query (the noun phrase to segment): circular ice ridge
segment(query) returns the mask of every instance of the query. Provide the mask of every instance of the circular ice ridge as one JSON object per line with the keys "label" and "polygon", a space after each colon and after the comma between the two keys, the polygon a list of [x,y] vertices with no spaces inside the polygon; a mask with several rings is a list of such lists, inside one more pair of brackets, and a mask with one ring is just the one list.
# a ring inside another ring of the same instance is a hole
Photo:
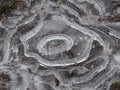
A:
{"label": "circular ice ridge", "polygon": [[52,34],[54,35],[49,35],[45,37],[40,41],[39,42],[37,48],[39,51],[41,53],[45,55],[51,55],[61,53],[67,50],[71,49],[72,45],[73,47],[74,42],[72,38],[67,35],[63,34]]}

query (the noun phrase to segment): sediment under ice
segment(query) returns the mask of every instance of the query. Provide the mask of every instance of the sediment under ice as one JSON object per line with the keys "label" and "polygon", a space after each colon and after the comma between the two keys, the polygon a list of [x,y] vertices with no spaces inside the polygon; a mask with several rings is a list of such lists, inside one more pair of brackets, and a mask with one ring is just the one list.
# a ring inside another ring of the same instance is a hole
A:
{"label": "sediment under ice", "polygon": [[11,12],[11,15],[3,18],[0,22],[0,90],[110,90],[110,85],[116,81],[120,82],[120,21],[119,17],[120,11],[120,0],[23,0],[27,5],[26,10],[22,11],[15,10]]}

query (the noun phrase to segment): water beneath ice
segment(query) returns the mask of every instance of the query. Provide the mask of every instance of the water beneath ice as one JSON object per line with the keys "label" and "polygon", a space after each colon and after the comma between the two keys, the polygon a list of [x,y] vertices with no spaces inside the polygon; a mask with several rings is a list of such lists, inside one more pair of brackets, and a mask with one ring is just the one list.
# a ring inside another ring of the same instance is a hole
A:
{"label": "water beneath ice", "polygon": [[[118,0],[58,0],[23,0],[27,7],[24,11],[13,10],[10,15],[6,17],[2,17],[0,24],[0,90],[60,90],[110,90],[110,85],[116,81],[120,82],[120,31],[119,12],[120,1]],[[3,83],[5,84],[3,87]]]}

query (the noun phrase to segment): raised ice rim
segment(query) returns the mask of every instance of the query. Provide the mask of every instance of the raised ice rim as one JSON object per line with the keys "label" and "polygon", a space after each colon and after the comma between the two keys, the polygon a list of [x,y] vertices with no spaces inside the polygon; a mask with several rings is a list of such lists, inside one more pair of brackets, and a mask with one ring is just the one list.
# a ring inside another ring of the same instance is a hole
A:
{"label": "raised ice rim", "polygon": [[44,24],[44,21],[40,21],[38,25],[31,31],[27,33],[27,34],[20,37],[20,41],[21,40],[23,44],[25,49],[24,48],[24,52],[25,56],[29,57],[33,57],[37,59],[40,63],[40,65],[45,66],[51,67],[62,66],[67,66],[72,65],[83,62],[83,61],[87,60],[87,59],[89,56],[90,51],[91,51],[93,40],[97,40],[103,47],[105,49],[106,49],[106,45],[100,36],[96,33],[75,23],[71,22],[69,22],[63,15],[61,19],[61,16],[53,16],[52,20],[53,19],[54,20],[58,19],[56,20],[61,20],[65,22],[66,25],[68,25],[73,28],[81,32],[90,36],[90,37],[86,45],[86,47],[83,53],[78,57],[71,59],[63,60],[49,61],[46,59],[42,57],[35,53],[31,52],[27,52],[27,47],[28,49],[27,44],[28,44],[27,41],[28,40],[38,33]]}
{"label": "raised ice rim", "polygon": [[[64,34],[52,34],[52,35],[49,35],[42,39],[42,40],[40,40],[40,42],[39,42],[37,47],[40,53],[44,54],[44,55],[52,55],[52,54],[57,54],[65,51],[68,50],[72,48],[72,46],[74,45],[74,42],[73,39],[69,36]],[[48,42],[52,40],[63,40],[65,42],[65,45],[61,48],[57,50],[53,50],[50,52],[49,51],[43,49],[45,44]],[[43,49],[43,50],[42,50]]]}

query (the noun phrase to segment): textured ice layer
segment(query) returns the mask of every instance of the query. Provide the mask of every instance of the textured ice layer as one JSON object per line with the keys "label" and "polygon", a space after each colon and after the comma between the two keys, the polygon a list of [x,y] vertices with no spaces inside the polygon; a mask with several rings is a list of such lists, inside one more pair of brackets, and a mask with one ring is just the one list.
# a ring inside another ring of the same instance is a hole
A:
{"label": "textured ice layer", "polygon": [[0,22],[0,90],[109,90],[112,83],[116,82],[120,82],[120,36],[120,28],[119,30],[120,25],[119,20],[120,22],[120,10],[119,12],[120,0],[60,0],[23,0],[24,4],[27,5],[25,11],[19,11],[19,9],[15,9],[11,11],[10,15],[5,18],[4,14]]}

